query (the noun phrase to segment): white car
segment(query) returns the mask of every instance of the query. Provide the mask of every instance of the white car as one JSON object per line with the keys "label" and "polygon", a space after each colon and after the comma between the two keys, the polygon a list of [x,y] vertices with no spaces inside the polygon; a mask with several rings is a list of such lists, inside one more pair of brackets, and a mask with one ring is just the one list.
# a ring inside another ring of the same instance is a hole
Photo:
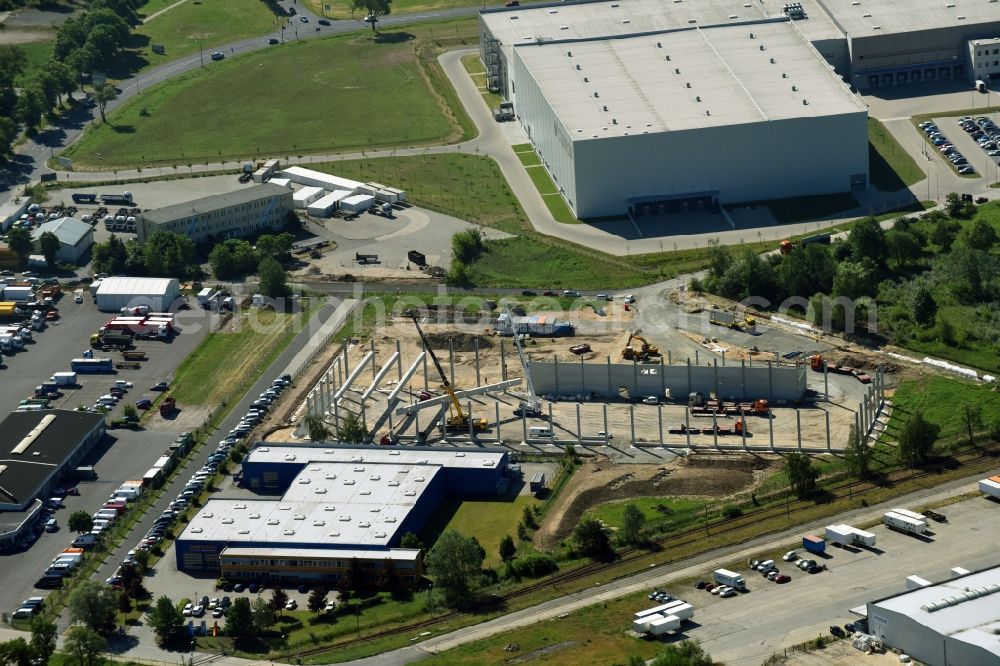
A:
{"label": "white car", "polygon": [[649,396],[642,400],[643,404],[651,405],[655,405],[659,404],[658,398],[654,396]]}
{"label": "white car", "polygon": [[794,551],[789,551],[782,557],[783,561],[790,562],[798,560],[797,552],[793,550]]}
{"label": "white car", "polygon": [[205,613],[204,607],[200,605],[197,605],[192,608],[191,613],[192,617],[202,617]]}
{"label": "white car", "polygon": [[114,386],[118,388],[129,389],[134,387],[133,383],[123,380],[118,380],[114,382]]}
{"label": "white car", "polygon": [[297,609],[297,602],[293,599],[287,602],[285,606],[285,610],[293,611]]}
{"label": "white car", "polygon": [[191,616],[193,611],[194,607],[192,603],[187,603],[184,607],[182,612],[184,616]]}
{"label": "white car", "polygon": [[718,596],[722,598],[727,598],[732,597],[737,595],[736,591],[732,588],[728,587],[721,591]]}
{"label": "white car", "polygon": [[599,431],[596,433],[596,437],[602,439],[613,439],[613,434],[609,432],[603,431]]}

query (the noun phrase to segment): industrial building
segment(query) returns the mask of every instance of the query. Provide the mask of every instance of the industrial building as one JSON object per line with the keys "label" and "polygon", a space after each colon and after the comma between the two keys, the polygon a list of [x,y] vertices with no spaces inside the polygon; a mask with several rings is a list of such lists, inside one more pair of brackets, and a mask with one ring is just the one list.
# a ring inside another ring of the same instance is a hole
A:
{"label": "industrial building", "polygon": [[159,229],[185,235],[196,243],[203,243],[231,238],[247,236],[283,228],[288,222],[293,209],[292,190],[265,182],[228,193],[214,195],[191,201],[141,213],[137,218],[137,239],[142,243]]}
{"label": "industrial building", "polygon": [[445,496],[494,496],[506,488],[507,454],[505,450],[484,448],[443,450],[419,447],[373,449],[359,446],[286,446],[270,444],[258,446],[247,455],[242,468],[242,486],[259,493],[258,499],[211,499],[191,521],[176,542],[177,569],[191,573],[211,572],[233,580],[272,579],[336,583],[353,567],[359,569],[369,585],[378,585],[389,560],[401,584],[415,584],[423,574],[419,551],[398,547],[404,533],[417,532]]}
{"label": "industrial building", "polygon": [[1000,665],[1000,567],[992,567],[867,603],[868,630],[887,647],[896,649],[929,666]]}
{"label": "industrial building", "polygon": [[41,235],[45,233],[53,233],[58,239],[60,244],[55,256],[57,261],[75,264],[80,263],[80,259],[90,250],[94,243],[94,229],[91,225],[71,217],[64,217],[48,221],[35,228],[32,232],[32,238],[37,252],[41,253],[40,240]]}
{"label": "industrial building", "polygon": [[[485,9],[480,12],[481,56],[487,71],[487,86],[514,103],[514,111],[558,188],[578,217],[588,218],[691,209],[717,210],[721,204],[844,192],[868,187],[866,107],[844,83],[862,90],[929,80],[982,78],[1000,72],[987,41],[1000,35],[1000,11],[988,0],[959,0],[914,11],[905,0],[867,0],[852,3],[823,0],[769,4],[727,0],[583,0]],[[979,52],[981,76],[975,76],[972,61]],[[971,40],[984,40],[978,50]]]}
{"label": "industrial building", "polygon": [[406,197],[404,191],[373,182],[364,183],[298,166],[291,166],[279,172],[270,182],[278,181],[284,186],[297,185],[301,187],[293,193],[294,208],[305,209],[308,214],[318,217],[330,217],[335,211],[340,210],[355,214],[363,212],[372,207],[376,202],[395,204],[405,201]]}
{"label": "industrial building", "polygon": [[98,310],[105,312],[120,312],[122,307],[148,305],[152,311],[163,312],[168,311],[180,294],[178,279],[168,278],[110,277],[101,280],[95,294],[95,298]]}
{"label": "industrial building", "polygon": [[1000,36],[987,39],[969,40],[969,58],[972,68],[972,74],[974,78],[985,82],[1000,77]]}
{"label": "industrial building", "polygon": [[56,410],[10,413],[0,424],[0,511],[23,511],[37,498],[43,497],[58,484],[64,472],[77,466],[79,462],[105,434],[105,420],[103,415],[89,412]]}
{"label": "industrial building", "polygon": [[660,209],[705,208],[713,211],[720,204],[843,192],[868,185],[867,110],[787,20],[707,28],[689,28],[634,36],[521,45],[514,49],[513,72],[518,88],[516,107],[520,120],[555,182],[578,218],[595,218]]}

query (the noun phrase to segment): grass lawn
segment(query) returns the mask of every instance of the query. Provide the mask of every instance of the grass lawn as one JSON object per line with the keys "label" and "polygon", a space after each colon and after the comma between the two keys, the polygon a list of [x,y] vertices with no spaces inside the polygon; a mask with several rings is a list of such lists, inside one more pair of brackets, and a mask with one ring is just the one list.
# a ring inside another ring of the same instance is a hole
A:
{"label": "grass lawn", "polygon": [[[83,168],[95,163],[95,153],[103,153],[102,166],[173,165],[264,156],[286,156],[457,141],[471,133],[466,117],[452,114],[454,93],[435,62],[436,49],[450,46],[428,41],[430,32],[453,24],[456,30],[474,33],[472,21],[414,27],[411,32],[387,33],[376,43],[367,32],[293,44],[218,62],[150,88],[109,115],[108,122],[90,129],[65,153]],[[199,122],[189,122],[195,109]],[[268,94],[247,94],[266,90]]]}
{"label": "grass lawn", "polygon": [[239,324],[235,332],[213,333],[188,356],[177,370],[170,394],[181,403],[204,405],[232,402],[240,397],[283,350],[312,314],[312,299],[301,299],[304,311],[296,314],[281,313],[268,310],[252,309]]}
{"label": "grass lawn", "polygon": [[[277,17],[265,2],[248,2],[244,0],[213,0],[209,1],[187,0],[136,28],[126,64],[135,71],[157,65],[203,49],[206,63],[210,63],[209,54],[216,46],[259,35],[264,40],[268,32],[276,34],[282,18]],[[141,18],[147,17],[175,4],[178,0],[147,0],[139,10]],[[152,53],[152,44],[163,44],[166,53],[160,55]],[[294,37],[294,28],[286,31],[286,38]]]}
{"label": "grass lawn", "polygon": [[869,117],[868,122],[870,181],[880,191],[895,191],[925,179],[926,175],[879,120]]}
{"label": "grass lawn", "polygon": [[40,71],[42,67],[51,57],[54,47],[54,41],[42,41],[17,44],[17,48],[25,55],[27,61],[25,71],[16,78],[16,85],[21,86],[33,78]]}
{"label": "grass lawn", "polygon": [[[420,13],[443,9],[458,8],[473,6],[478,7],[504,7],[504,1],[493,0],[470,4],[468,0],[393,0],[391,7],[393,15],[401,14]],[[352,0],[302,0],[316,15],[324,15],[329,18],[344,19],[354,18],[359,20],[365,16],[364,10],[352,11]],[[330,11],[325,11],[324,6],[330,5]]]}
{"label": "grass lawn", "polygon": [[595,518],[610,526],[620,528],[623,524],[624,508],[629,504],[633,504],[642,512],[647,522],[661,521],[665,516],[680,517],[698,512],[710,501],[706,500],[685,499],[661,497],[638,497],[627,500],[611,502],[601,504],[586,512],[585,516],[589,518]]}
{"label": "grass lawn", "polygon": [[546,238],[520,237],[487,242],[487,252],[470,265],[473,284],[501,288],[546,288],[613,289],[629,287],[659,279],[659,274],[643,274],[621,261],[597,252],[572,249],[556,242],[546,242]]}
{"label": "grass lawn", "polygon": [[892,399],[894,406],[891,420],[888,429],[889,433],[898,433],[904,422],[912,414],[920,410],[926,420],[941,426],[940,438],[959,435],[966,431],[960,408],[964,404],[971,404],[980,406],[987,425],[1000,415],[1000,393],[993,392],[988,386],[974,384],[966,381],[933,375],[917,381],[911,380],[901,382]]}
{"label": "grass lawn", "polygon": [[525,166],[528,174],[556,222],[567,224],[578,224],[582,222],[574,215],[565,199],[558,193],[558,189],[551,177],[542,164],[540,159],[529,144],[520,144],[513,147],[520,160]]}
{"label": "grass lawn", "polygon": [[488,108],[492,110],[498,108],[503,99],[500,95],[493,93],[488,90],[485,69],[480,59],[478,54],[471,54],[461,58],[461,62],[480,92]]}
{"label": "grass lawn", "polygon": [[309,166],[318,170],[345,177],[368,181],[373,180],[406,190],[409,202],[510,233],[519,233],[529,230],[531,226],[519,202],[510,189],[497,164],[490,157],[468,154],[446,153],[412,157],[380,158],[322,163]]}
{"label": "grass lawn", "polygon": [[516,539],[518,522],[521,520],[525,506],[541,506],[542,502],[531,496],[519,495],[515,497],[500,498],[482,501],[449,499],[440,505],[421,531],[420,536],[425,547],[431,547],[441,533],[452,528],[467,537],[475,537],[486,551],[485,567],[497,567],[501,564],[498,553],[500,541],[506,534]]}

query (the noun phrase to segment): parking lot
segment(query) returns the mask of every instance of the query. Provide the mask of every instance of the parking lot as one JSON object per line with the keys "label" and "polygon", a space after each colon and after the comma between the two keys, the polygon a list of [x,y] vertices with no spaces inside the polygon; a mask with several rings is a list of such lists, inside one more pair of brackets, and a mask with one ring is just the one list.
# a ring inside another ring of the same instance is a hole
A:
{"label": "parking lot", "polygon": [[[723,600],[687,585],[664,588],[696,606],[695,623],[683,633],[685,637],[698,639],[716,660],[735,665],[756,665],[782,647],[802,642],[828,632],[828,627],[859,619],[849,613],[849,609],[905,589],[905,577],[915,574],[932,581],[948,579],[950,568],[958,566],[971,570],[997,564],[993,540],[988,537],[989,529],[1000,517],[1000,505],[978,497],[938,510],[948,516],[947,524],[930,523],[931,534],[917,537],[889,530],[881,525],[865,529],[877,535],[876,547],[869,548],[828,548],[827,557],[811,555],[798,548],[798,552],[826,565],[828,571],[810,575],[780,560],[780,552],[760,553],[761,557],[774,558],[782,574],[788,574],[792,580],[783,586],[767,580],[744,564],[735,570],[743,576],[751,592]],[[706,567],[704,578],[711,581],[711,569]]]}

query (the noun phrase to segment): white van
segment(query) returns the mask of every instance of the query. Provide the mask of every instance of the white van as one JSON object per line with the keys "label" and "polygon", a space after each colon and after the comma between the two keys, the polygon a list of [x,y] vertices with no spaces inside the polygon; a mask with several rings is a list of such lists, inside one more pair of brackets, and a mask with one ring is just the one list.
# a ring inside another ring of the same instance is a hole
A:
{"label": "white van", "polygon": [[72,543],[72,547],[85,547],[93,545],[96,543],[97,539],[95,535],[91,533],[86,533],[88,534],[83,534],[75,538]]}
{"label": "white van", "polygon": [[544,437],[551,437],[554,435],[550,427],[544,426],[531,426],[528,430],[529,437],[539,438]]}

